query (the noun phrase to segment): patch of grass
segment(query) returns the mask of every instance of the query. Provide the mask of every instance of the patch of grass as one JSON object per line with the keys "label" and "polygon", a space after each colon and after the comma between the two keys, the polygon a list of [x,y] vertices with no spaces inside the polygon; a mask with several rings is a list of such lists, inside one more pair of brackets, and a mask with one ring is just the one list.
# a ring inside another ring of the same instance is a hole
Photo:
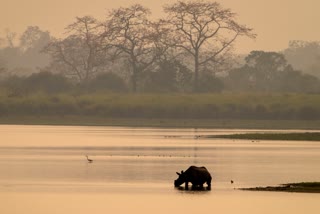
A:
{"label": "patch of grass", "polygon": [[240,188],[240,190],[257,191],[267,191],[286,192],[292,192],[311,193],[320,193],[320,182],[302,182],[300,183],[292,183],[284,184],[277,186],[258,187],[250,188]]}
{"label": "patch of grass", "polygon": [[284,140],[303,141],[320,141],[320,132],[306,132],[304,133],[250,133],[240,134],[224,135],[208,136],[211,138],[217,138],[236,139],[259,140]]}
{"label": "patch of grass", "polygon": [[147,118],[149,119],[141,118],[112,118],[104,116],[84,115],[69,115],[57,114],[55,115],[24,115],[0,116],[0,124],[9,124],[32,125],[73,125],[96,126],[118,126],[141,127],[154,127],[177,128],[213,128],[236,129],[318,129],[320,126],[320,121],[301,121],[283,120],[279,121],[267,120],[224,120],[220,119],[216,120],[208,119],[169,119]]}
{"label": "patch of grass", "polygon": [[[102,118],[133,119],[149,119],[168,120],[168,119],[177,120],[179,124],[181,120],[194,121],[202,120],[201,124],[205,124],[204,126],[195,124],[195,127],[207,127],[207,123],[211,127],[239,128],[244,126],[233,125],[234,123],[241,124],[250,124],[251,128],[263,128],[263,122],[268,126],[269,121],[278,121],[284,127],[282,121],[286,121],[290,129],[290,124],[301,123],[297,128],[303,128],[311,124],[319,123],[320,117],[320,95],[304,94],[284,94],[250,93],[231,93],[209,94],[141,94],[107,93],[86,93],[88,94],[66,93],[47,94],[42,92],[23,95],[17,95],[7,94],[0,91],[0,116],[11,118],[21,116],[39,117],[58,116],[62,117],[69,116]],[[229,123],[214,125],[215,121],[229,121],[238,121]],[[280,126],[275,122],[271,122],[276,128]],[[313,128],[320,128],[319,124]],[[253,123],[245,121],[255,121]]]}

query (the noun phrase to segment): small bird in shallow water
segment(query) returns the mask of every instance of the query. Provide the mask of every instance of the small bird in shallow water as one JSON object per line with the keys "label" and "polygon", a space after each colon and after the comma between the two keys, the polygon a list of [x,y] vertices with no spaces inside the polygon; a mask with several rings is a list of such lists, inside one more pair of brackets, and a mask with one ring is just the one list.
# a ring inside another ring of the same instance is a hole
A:
{"label": "small bird in shallow water", "polygon": [[231,184],[235,183],[233,182],[235,181],[231,180]]}
{"label": "small bird in shallow water", "polygon": [[93,160],[88,158],[87,154],[86,156],[87,160],[89,163],[93,162]]}

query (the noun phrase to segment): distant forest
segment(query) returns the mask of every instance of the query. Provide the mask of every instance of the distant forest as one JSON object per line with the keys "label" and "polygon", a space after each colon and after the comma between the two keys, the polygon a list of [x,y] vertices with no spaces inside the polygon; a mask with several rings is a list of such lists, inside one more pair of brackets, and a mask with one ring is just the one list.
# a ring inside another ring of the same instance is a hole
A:
{"label": "distant forest", "polygon": [[224,8],[218,3],[210,1],[178,1],[164,7],[165,16],[161,19],[154,20],[150,10],[142,5],[136,4],[111,10],[104,20],[98,20],[92,16],[76,17],[73,23],[66,26],[64,38],[54,38],[48,31],[44,31],[37,26],[30,26],[20,35],[7,29],[4,36],[0,40],[0,91],[10,97],[17,97],[39,92],[48,93],[63,93],[67,92],[88,93],[102,92],[141,93],[193,93],[250,92],[320,93],[320,42],[312,41],[290,41],[287,49],[280,52],[268,52],[261,50],[253,50],[246,56],[236,54],[233,46],[240,37],[256,38],[255,30],[237,21],[235,13],[229,9]]}

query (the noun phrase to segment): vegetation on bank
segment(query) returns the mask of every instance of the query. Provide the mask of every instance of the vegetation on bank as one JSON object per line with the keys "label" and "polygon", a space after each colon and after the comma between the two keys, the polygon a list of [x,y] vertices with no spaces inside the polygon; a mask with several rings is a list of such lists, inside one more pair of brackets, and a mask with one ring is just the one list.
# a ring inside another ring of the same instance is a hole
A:
{"label": "vegetation on bank", "polygon": [[318,129],[320,126],[320,120],[313,121],[281,120],[225,120],[217,119],[219,120],[209,119],[158,119],[124,118],[111,118],[88,116],[29,116],[21,115],[19,116],[0,116],[0,124],[10,124],[33,125],[70,125],[93,126],[115,126],[138,127],[151,127],[174,128],[219,128],[232,129],[236,128],[245,129]]}
{"label": "vegetation on bank", "polygon": [[188,119],[241,120],[320,120],[320,95],[310,94],[285,94],[241,93],[235,94],[231,93],[209,94],[145,94],[101,93],[57,93],[53,94],[43,93],[35,93],[24,95],[13,95],[3,92],[0,95],[0,117],[27,116],[47,116],[62,117],[67,116],[90,117],[115,118],[165,119]]}
{"label": "vegetation on bank", "polygon": [[306,132],[304,133],[249,133],[241,134],[223,135],[209,136],[209,138],[218,138],[237,139],[258,140],[285,140],[304,141],[320,141],[320,132]]}
{"label": "vegetation on bank", "polygon": [[258,191],[268,191],[287,192],[292,192],[311,193],[320,193],[320,182],[302,182],[300,183],[293,183],[283,184],[279,186],[258,187],[250,188],[241,188],[241,190]]}
{"label": "vegetation on bank", "polygon": [[304,94],[277,94],[249,93],[189,94],[140,94],[96,92],[85,93],[74,90],[68,93],[53,93],[35,92],[23,94],[13,94],[3,90],[0,93],[0,124],[40,124],[63,125],[97,125],[130,126],[169,127],[204,128],[238,128],[261,129],[318,129],[320,125],[320,95]]}

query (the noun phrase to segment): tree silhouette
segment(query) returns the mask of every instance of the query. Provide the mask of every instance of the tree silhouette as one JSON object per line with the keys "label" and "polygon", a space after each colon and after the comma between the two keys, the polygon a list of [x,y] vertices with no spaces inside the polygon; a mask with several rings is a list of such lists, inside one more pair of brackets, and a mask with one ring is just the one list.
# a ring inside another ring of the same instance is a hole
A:
{"label": "tree silhouette", "polygon": [[101,35],[103,28],[98,22],[97,20],[90,16],[85,16],[83,17],[77,17],[75,22],[69,25],[66,29],[68,34],[69,34],[67,38],[53,41],[46,47],[45,51],[49,53],[52,57],[54,61],[55,65],[53,67],[57,66],[64,71],[66,75],[72,76],[77,78],[79,82],[84,83],[88,82],[96,73],[100,72],[106,62],[105,56],[105,52],[101,46]]}
{"label": "tree silhouette", "polygon": [[252,33],[252,29],[240,24],[236,22],[236,14],[229,9],[222,8],[219,3],[215,2],[198,0],[200,1],[179,1],[173,4],[165,6],[164,9],[168,16],[167,21],[172,27],[172,45],[184,51],[192,57],[194,62],[194,91],[197,92],[199,88],[198,84],[201,67],[209,63],[219,63],[223,58],[222,56],[230,51],[231,46],[239,36],[245,36],[254,38],[255,34]]}
{"label": "tree silhouette", "polygon": [[150,10],[139,4],[136,4],[129,7],[115,9],[110,12],[106,26],[106,31],[104,35],[106,39],[106,48],[114,50],[114,54],[118,59],[122,57],[127,61],[131,70],[131,80],[133,93],[137,91],[138,83],[141,73],[149,68],[156,60],[160,52],[164,52],[159,47],[160,30],[162,30],[157,23],[154,23],[149,20]]}

